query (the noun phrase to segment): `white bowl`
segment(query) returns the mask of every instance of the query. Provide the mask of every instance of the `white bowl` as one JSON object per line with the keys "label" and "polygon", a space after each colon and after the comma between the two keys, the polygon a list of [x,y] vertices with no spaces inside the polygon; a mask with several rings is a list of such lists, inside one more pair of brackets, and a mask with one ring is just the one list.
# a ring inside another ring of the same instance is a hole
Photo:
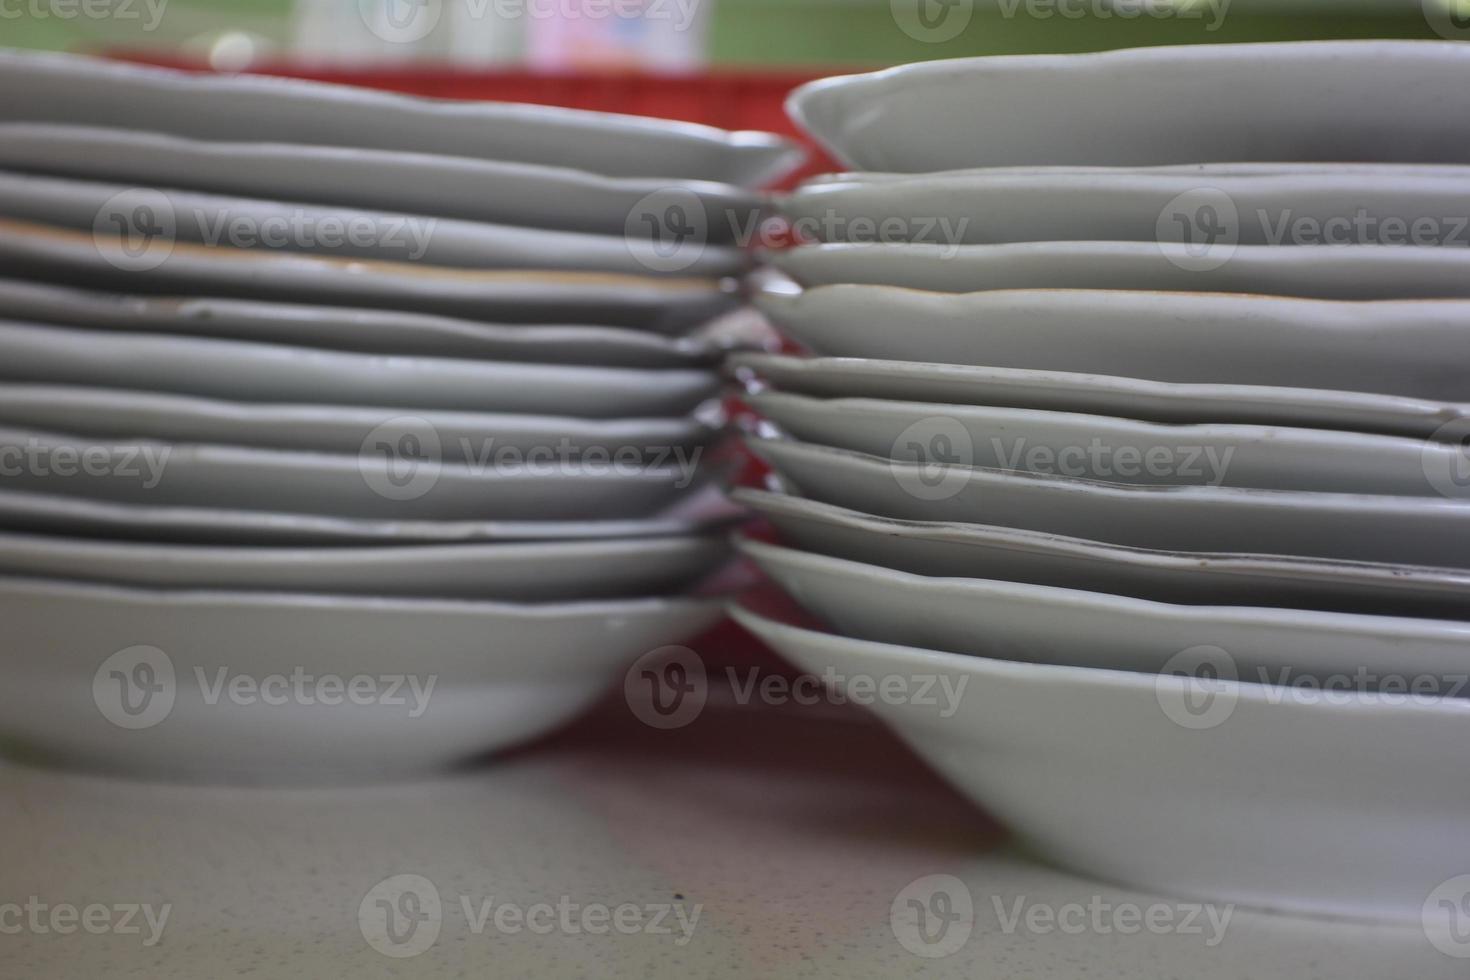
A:
{"label": "white bowl", "polygon": [[247,401],[327,403],[488,412],[523,412],[600,417],[685,414],[716,393],[720,382],[715,372],[690,369],[643,369],[389,356],[233,340],[83,330],[0,320],[0,378],[16,382],[113,387]]}
{"label": "white bowl", "polygon": [[804,286],[856,283],[960,293],[1004,289],[1076,289],[1246,293],[1342,300],[1470,298],[1470,248],[1404,245],[1236,246],[1227,256],[1218,251],[1204,255],[1208,262],[1200,265],[1200,247],[1172,242],[1060,241],[983,245],[940,245],[916,243],[844,243],[808,245],[767,252],[764,259]]}
{"label": "white bowl", "polygon": [[405,151],[446,156],[569,166],[611,176],[687,178],[756,185],[775,179],[797,166],[805,154],[793,143],[769,133],[727,131],[691,123],[541,105],[428,99],[360,88],[240,74],[203,74],[60,54],[10,50],[0,55],[0,89],[33,93],[23,104],[7,104],[0,120],[97,125],[166,133],[212,141],[297,143]]}
{"label": "white bowl", "polygon": [[704,599],[634,599],[524,605],[470,601],[195,591],[149,591],[31,579],[2,579],[0,599],[8,634],[0,649],[10,681],[0,689],[0,740],[11,752],[71,765],[213,780],[247,778],[274,781],[408,773],[443,766],[529,739],[565,722],[606,689],[631,661],[646,651],[687,639],[720,617],[719,605]]}
{"label": "white bowl", "polygon": [[1283,688],[1297,684],[1349,684],[1351,692],[1423,690],[1429,696],[1470,698],[1470,621],[1226,605],[1178,605],[1090,591],[979,578],[919,575],[743,539],[738,546],[803,607],[844,635],[854,638],[998,659],[1166,674],[1188,651],[1210,647],[1209,662],[1230,679]]}
{"label": "white bowl", "polygon": [[1470,572],[1436,567],[1322,560],[1242,553],[1174,552],[1125,547],[1082,538],[982,524],[882,518],[804,498],[739,487],[732,496],[770,520],[784,539],[807,551],[929,576],[983,578],[1115,594],[1179,604],[1286,607],[1438,618],[1466,618],[1470,611]]}
{"label": "white bowl", "polygon": [[639,518],[664,511],[700,488],[710,475],[692,459],[656,463],[638,454],[622,460],[611,455],[588,462],[572,456],[492,453],[483,460],[448,464],[431,452],[428,433],[413,423],[387,426],[355,454],[332,454],[211,444],[168,443],[154,440],[101,440],[86,436],[0,428],[0,457],[6,461],[0,480],[3,489],[169,508],[192,507],[290,512],[334,517],[391,520],[510,520],[525,521]]}
{"label": "white bowl", "polygon": [[272,142],[236,142],[188,139],[152,131],[42,123],[0,123],[0,167],[213,192],[410,212],[552,229],[622,235],[628,232],[628,217],[651,204],[693,201],[703,206],[709,241],[729,241],[735,228],[744,228],[762,204],[758,194],[732,185],[695,180],[673,181],[645,176],[615,178],[569,167],[439,155],[412,150],[388,150]]}
{"label": "white bowl", "polygon": [[695,533],[730,520],[734,516],[716,488],[709,486],[665,512],[648,517],[624,519],[520,520],[486,519],[448,520],[350,517],[261,510],[231,509],[214,506],[174,506],[150,505],[0,489],[0,527],[17,531],[122,540],[245,545],[385,545],[639,538]]}
{"label": "white bowl", "polygon": [[145,436],[170,442],[211,443],[332,453],[360,453],[386,421],[410,414],[436,434],[441,462],[473,461],[490,444],[525,452],[544,446],[566,446],[570,451],[634,449],[649,458],[688,456],[717,437],[724,413],[716,409],[687,416],[597,419],[517,413],[492,413],[440,410],[413,410],[376,406],[231,401],[110,388],[12,383],[0,387],[0,426],[87,435],[116,440]]}
{"label": "white bowl", "polygon": [[815,632],[736,607],[735,618],[800,668],[818,676],[829,670],[852,694],[886,682],[911,697],[862,697],[931,767],[1008,826],[1040,856],[1097,877],[1175,896],[1304,912],[1418,922],[1435,888],[1454,875],[1452,856],[1470,828],[1470,784],[1463,744],[1470,733],[1470,701],[1454,697],[1425,705],[1386,694],[1363,694],[1346,703],[1284,695],[1257,684],[1079,667],[1012,662],[877,643]]}
{"label": "white bowl", "polygon": [[794,295],[771,291],[758,297],[759,308],[784,332],[819,355],[904,360],[918,354],[932,362],[1104,375],[1186,384],[1227,384],[1385,393],[1425,399],[1470,400],[1470,385],[1452,363],[1470,335],[1470,300],[1329,301],[1246,294],[1173,293],[1121,290],[1002,290],[968,293],[938,293],[871,285],[840,285],[814,288]]}
{"label": "white bowl", "polygon": [[[1470,126],[1445,94],[1470,82],[1470,52],[1460,44],[1436,41],[1350,40],[1280,43],[1161,46],[1081,54],[1005,56],[928,61],[875,72],[820,80],[801,87],[788,100],[788,113],[831,152],[854,169],[909,172],[1012,165],[1091,165],[1124,166],[1222,161],[1305,161],[1470,162]],[[1448,30],[1451,13],[1441,14]]]}
{"label": "white bowl", "polygon": [[0,300],[9,320],[134,333],[158,333],[282,344],[365,353],[643,368],[695,367],[718,360],[721,336],[664,336],[650,331],[588,325],[500,324],[400,311],[236,300],[207,297],[157,297],[98,292],[20,280],[0,279]]}
{"label": "white bowl", "polygon": [[750,440],[751,448],[774,468],[787,488],[818,500],[883,517],[986,523],[1095,539],[1114,544],[1171,551],[1226,551],[1470,568],[1470,502],[1460,500],[1203,486],[1134,486],[1043,475],[1021,475],[974,467],[892,460],[788,440]]}
{"label": "white bowl", "polygon": [[[443,268],[564,270],[642,275],[728,276],[741,274],[749,264],[747,252],[735,246],[709,244],[702,235],[691,235],[672,243],[658,243],[620,235],[562,231],[338,206],[230,196],[158,187],[57,178],[0,171],[0,216],[91,232],[101,216],[130,215],[133,207],[150,206],[167,224],[169,241],[244,248],[251,251],[287,252],[338,258],[422,263]],[[292,229],[281,245],[276,237],[284,229]],[[248,228],[244,236],[233,237],[233,228]]]}
{"label": "white bowl", "polygon": [[750,397],[751,406],[786,433],[802,441],[888,458],[908,458],[909,440],[948,439],[950,462],[1017,473],[1035,472],[1138,485],[1207,485],[1372,494],[1470,497],[1470,480],[1463,485],[1450,477],[1470,467],[1462,447],[1408,438],[1317,429],[1221,424],[1165,425],[1097,415],[933,403],[851,398],[825,400],[778,392],[762,392]]}
{"label": "white bowl", "polygon": [[127,257],[119,238],[5,218],[0,220],[0,261],[7,276],[134,293],[193,295],[412,311],[494,322],[603,324],[677,333],[739,306],[733,283],[705,278],[557,271],[455,269],[408,262],[391,262],[175,242],[142,253],[147,269]]}
{"label": "white bowl", "polygon": [[781,390],[828,398],[855,397],[1083,413],[1172,424],[1245,423],[1306,427],[1426,437],[1456,437],[1465,430],[1470,405],[1368,393],[1242,385],[1182,384],[1088,374],[857,358],[808,358],[745,352],[731,355],[728,368],[754,386],[771,383]]}
{"label": "white bowl", "polygon": [[1184,233],[1176,220],[1201,219],[1203,208],[1213,208],[1215,241],[1257,245],[1338,242],[1408,244],[1417,241],[1463,247],[1470,244],[1470,212],[1464,204],[1470,185],[1470,167],[1408,166],[1401,167],[1321,164],[1297,171],[1243,172],[1226,166],[1156,169],[1016,170],[977,169],[918,174],[830,175],[804,184],[778,202],[788,218],[823,241],[873,241],[881,228],[902,229],[902,240],[976,244],[1033,241],[1140,241],[1181,240]]}
{"label": "white bowl", "polygon": [[719,536],[680,536],[574,541],[408,545],[385,547],[263,547],[121,541],[0,533],[0,575],[85,581],[135,587],[529,601],[578,600],[679,593],[715,570],[728,551]]}

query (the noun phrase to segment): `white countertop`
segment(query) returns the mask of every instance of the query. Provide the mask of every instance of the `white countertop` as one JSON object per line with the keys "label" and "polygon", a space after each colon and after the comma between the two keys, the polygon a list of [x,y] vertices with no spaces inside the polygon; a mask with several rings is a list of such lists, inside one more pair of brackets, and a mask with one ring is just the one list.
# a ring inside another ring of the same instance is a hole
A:
{"label": "white countertop", "polygon": [[[901,746],[854,709],[739,709],[714,703],[688,728],[661,732],[642,725],[611,697],[594,715],[547,742],[470,771],[407,785],[265,789],[150,784],[18,768],[0,769],[0,976],[8,978],[336,978],[419,977],[1046,978],[1050,977],[1339,980],[1466,978],[1470,962],[1442,956],[1416,928],[1288,918],[1236,908],[1220,934],[1204,912],[1187,929],[1139,928],[1136,913],[1183,925],[1191,907],[1058,872],[1024,857],[980,814],[917,765]],[[398,879],[364,899],[378,883],[398,874],[425,878],[441,901],[437,937],[419,931],[384,956],[364,936],[383,920],[375,898],[403,899],[394,886],[410,882],[424,915],[427,889],[418,879]],[[967,891],[974,910],[932,946],[889,921],[895,898],[935,894],[919,877],[938,874],[952,901]],[[167,903],[168,917],[154,946],[145,913],[132,917],[140,931],[66,932],[66,907],[106,906],[94,925],[123,923],[127,905],[150,906],[156,921]],[[927,953],[954,946],[948,956],[924,959],[907,950],[898,933]],[[622,932],[607,924],[626,905]],[[479,932],[471,920],[495,909]]]}

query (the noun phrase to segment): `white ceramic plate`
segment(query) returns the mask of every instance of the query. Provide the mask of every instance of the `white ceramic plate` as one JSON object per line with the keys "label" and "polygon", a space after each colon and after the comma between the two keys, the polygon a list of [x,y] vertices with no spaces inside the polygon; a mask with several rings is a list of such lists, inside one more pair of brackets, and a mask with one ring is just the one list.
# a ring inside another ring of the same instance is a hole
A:
{"label": "white ceramic plate", "polygon": [[[1470,786],[1463,747],[1470,730],[1470,700],[1453,699],[1425,705],[1389,694],[1362,694],[1347,702],[1299,697],[1257,684],[1008,661],[935,652],[822,634],[736,607],[736,619],[806,672],[880,681],[887,678],[927,687],[928,697],[864,699],[923,759],[1048,859],[1099,878],[1169,895],[1335,915],[1397,919],[1416,924],[1436,888],[1453,874],[1444,860],[1470,828]],[[1184,728],[1173,718],[1218,723],[1211,727]],[[962,685],[958,700],[940,695]]]}
{"label": "white ceramic plate", "polygon": [[93,437],[0,428],[0,487],[27,493],[52,493],[112,502],[168,507],[204,507],[287,512],[388,520],[538,520],[619,519],[645,517],[667,508],[700,485],[707,472],[697,468],[697,459],[654,464],[642,458],[597,457],[586,460],[569,456],[494,453],[467,463],[443,463],[414,426],[387,429],[354,454],[335,454],[145,440],[104,441]]}
{"label": "white ceramic plate", "polygon": [[734,308],[739,302],[733,285],[708,279],[525,270],[466,270],[372,260],[349,260],[317,255],[172,243],[161,251],[138,253],[139,264],[123,252],[120,239],[0,218],[0,267],[8,277],[132,293],[188,295],[410,311],[495,322],[603,324],[678,333]]}
{"label": "white ceramic plate", "polygon": [[253,252],[288,252],[326,257],[426,264],[442,268],[560,270],[658,276],[674,269],[679,275],[719,277],[740,274],[749,264],[747,252],[736,247],[709,244],[704,236],[696,235],[668,242],[642,240],[630,236],[561,231],[390,212],[227,196],[188,191],[0,172],[0,216],[89,232],[108,221],[122,220],[125,227],[137,227],[137,210],[146,207],[167,241],[241,248]]}
{"label": "white ceramic plate", "polygon": [[787,440],[751,440],[752,449],[773,466],[788,489],[817,500],[883,517],[985,523],[1094,539],[1127,546],[1174,551],[1243,552],[1470,568],[1470,501],[1199,486],[1129,486],[1052,476],[1012,474],[978,468],[902,462]]}
{"label": "white ceramic plate", "polygon": [[[106,388],[8,384],[0,386],[0,424],[113,439],[146,438],[175,442],[211,443],[334,453],[359,453],[379,434],[394,431],[388,420],[405,418],[402,409],[330,405],[237,402]],[[399,426],[433,433],[442,462],[461,463],[477,460],[486,449],[506,448],[524,453],[543,446],[563,447],[572,452],[636,450],[650,459],[675,457],[681,449],[686,456],[715,439],[724,414],[716,407],[692,416],[597,420],[574,417],[414,410],[412,423],[400,421]]]}
{"label": "white ceramic plate", "polygon": [[[1470,622],[1249,606],[1178,605],[1097,592],[977,578],[927,576],[741,539],[738,547],[799,603],[841,633],[853,638],[1010,660],[1165,674],[1178,653],[1207,644],[1226,652],[1220,659],[1238,679],[1271,686],[1299,678],[1325,685],[1331,678],[1364,676],[1362,691],[1380,690],[1382,678],[1427,678],[1441,684],[1445,694],[1457,678],[1470,678]],[[1470,682],[1460,689],[1470,699]]]}
{"label": "white ceramic plate", "polygon": [[126,503],[44,493],[26,493],[0,488],[0,528],[27,533],[43,533],[100,539],[203,544],[304,546],[323,545],[385,545],[643,538],[700,533],[733,519],[727,508],[716,506],[720,493],[712,487],[660,515],[637,519],[533,520],[468,520],[450,521],[359,518],[259,510],[230,509],[206,505],[181,507]]}
{"label": "white ceramic plate", "polygon": [[696,124],[539,105],[432,100],[351,87],[238,74],[200,74],[50,53],[7,51],[0,54],[0,90],[29,92],[27,99],[7,103],[0,115],[5,121],[95,125],[160,132],[210,141],[298,143],[389,150],[572,167],[610,176],[702,179],[753,186],[778,178],[799,164],[804,153],[792,143],[768,133],[725,131]]}
{"label": "white ceramic plate", "polygon": [[538,228],[620,235],[643,231],[636,217],[662,203],[692,203],[703,208],[708,241],[727,244],[748,225],[762,204],[757,194],[731,185],[700,181],[671,181],[648,177],[612,178],[573,168],[411,152],[265,142],[209,142],[129,129],[0,122],[0,167],[13,170],[255,197],[388,210]]}
{"label": "white ceramic plate", "polygon": [[711,371],[675,369],[656,370],[387,356],[228,340],[68,329],[0,321],[0,378],[16,382],[106,386],[250,401],[329,403],[491,412],[504,411],[606,417],[686,413],[718,392],[719,378]]}
{"label": "white ceramic plate", "polygon": [[[447,600],[130,589],[10,577],[0,582],[0,607],[8,632],[0,651],[12,680],[0,695],[0,728],[10,746],[34,757],[80,766],[216,780],[244,778],[278,781],[333,775],[372,776],[438,767],[531,738],[568,720],[613,682],[634,658],[661,645],[686,640],[719,617],[718,604],[700,600],[647,598],[576,603],[520,604]],[[239,677],[260,686],[217,689],[221,678],[233,686]],[[339,685],[358,683],[350,698]],[[141,646],[158,652],[128,654]]]}
{"label": "white ceramic plate", "polygon": [[1197,233],[1209,218],[1213,235],[1238,244],[1427,244],[1470,247],[1469,168],[1407,167],[1399,172],[1324,165],[1311,172],[1250,173],[1137,170],[1000,172],[986,169],[915,175],[885,175],[881,180],[865,180],[862,174],[840,175],[806,183],[780,201],[780,209],[801,228],[823,241],[900,240],[880,235],[880,229],[900,230],[903,240],[953,245],[1038,241],[1210,241]]}
{"label": "white ceramic plate", "polygon": [[807,499],[740,487],[732,496],[768,518],[785,539],[808,551],[930,576],[984,578],[1130,596],[1163,602],[1202,605],[1220,604],[1300,608],[1436,618],[1470,619],[1470,572],[1430,567],[1287,558],[1252,554],[1167,552],[1123,547],[1085,539],[988,525],[881,518]]}
{"label": "white ceramic plate", "polygon": [[1198,485],[1373,494],[1470,497],[1470,449],[1446,443],[1380,435],[1282,427],[1211,424],[1172,426],[1097,415],[870,399],[820,399],[769,391],[751,396],[753,408],[801,441],[887,458],[914,459],[913,443],[944,446],[944,458],[954,463],[1016,473],[1036,472],[1136,485]]}
{"label": "white ceramic plate", "polygon": [[950,245],[868,243],[813,245],[768,252],[765,259],[808,287],[842,283],[865,283],[944,292],[970,292],[998,289],[1098,289],[1252,293],[1340,300],[1470,298],[1470,248],[1378,245],[1302,246],[1244,245],[1206,255],[1194,246],[1170,242],[1027,242],[1001,245]]}
{"label": "white ceramic plate", "polygon": [[855,358],[806,358],[742,352],[729,358],[730,369],[756,386],[768,383],[784,390],[826,398],[857,397],[976,405],[1108,415],[1174,424],[1217,423],[1280,424],[1421,437],[1458,438],[1466,431],[1470,405],[1365,393],[1236,385],[1189,385],[1085,374]]}
{"label": "white ceramic plate", "polygon": [[682,592],[713,570],[728,551],[719,537],[678,537],[585,541],[358,547],[277,548],[122,542],[0,533],[0,575],[86,581],[137,587],[535,601],[607,598]]}
{"label": "white ceramic plate", "polygon": [[1004,290],[970,293],[934,293],[880,286],[845,285],[814,288],[794,295],[768,291],[757,299],[762,310],[778,327],[818,354],[900,360],[921,352],[928,361],[1117,376],[1178,383],[1271,386],[1390,393],[1425,399],[1470,400],[1470,384],[1454,364],[1470,333],[1470,300],[1342,302],[1244,294],[1166,293],[1120,290]]}
{"label": "white ceramic plate", "polygon": [[216,337],[371,353],[647,368],[703,366],[719,359],[723,338],[717,335],[674,337],[624,328],[576,325],[496,324],[408,312],[194,297],[152,297],[100,292],[0,278],[0,308],[9,319],[94,329]]}
{"label": "white ceramic plate", "polygon": [[871,185],[888,182],[900,182],[930,176],[943,177],[979,174],[1008,177],[1108,176],[1130,174],[1143,176],[1267,177],[1312,175],[1381,176],[1387,178],[1422,176],[1454,177],[1464,175],[1467,167],[1457,164],[1318,161],[1248,161],[1244,162],[1205,162],[1149,166],[1103,166],[1027,165],[1007,167],[974,167],[925,172],[919,175],[900,172],[866,171],[838,171],[814,175],[804,180],[801,186],[806,187],[826,183]]}
{"label": "white ceramic plate", "polygon": [[1470,82],[1470,50],[1449,42],[1371,40],[1292,43],[1165,46],[1082,54],[987,57],[923,62],[872,73],[820,80],[799,88],[788,101],[788,112],[831,152],[854,169],[911,172],[1012,165],[1140,165],[1227,161],[1470,162],[1470,125],[1445,94]]}

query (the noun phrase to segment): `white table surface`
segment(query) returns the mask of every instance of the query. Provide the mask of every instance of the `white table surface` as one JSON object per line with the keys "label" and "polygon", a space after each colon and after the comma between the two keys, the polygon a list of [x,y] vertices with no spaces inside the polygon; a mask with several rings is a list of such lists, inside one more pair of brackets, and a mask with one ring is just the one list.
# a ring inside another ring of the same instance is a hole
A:
{"label": "white table surface", "polygon": [[[480,767],[411,784],[280,789],[170,785],[12,767],[0,770],[0,904],[146,904],[171,907],[159,943],[146,947],[147,926],[138,934],[58,934],[46,924],[0,935],[0,978],[311,978],[443,977],[1028,978],[1431,980],[1470,977],[1470,961],[1444,957],[1417,928],[1290,918],[1236,909],[1216,946],[1208,924],[1199,933],[1118,932],[1106,915],[1124,905],[1188,907],[1051,869],[1020,854],[988,820],[922,769],[898,744],[853,708],[745,708],[713,703],[691,726],[670,732],[646,728],[612,697],[596,713],[551,740]],[[598,935],[554,925],[550,933],[473,928],[459,902],[479,910],[487,900],[526,910],[540,902],[580,911],[629,903],[652,916],[662,904],[700,912],[686,943],[678,932]],[[911,881],[931,873],[955,875],[973,898],[974,920],[955,953],[921,959],[904,948],[890,922],[890,904]],[[394,959],[366,941],[358,909],[374,884],[401,873],[429,880],[442,901],[438,938],[418,955]],[[1101,908],[1104,927],[1065,931],[1003,927],[999,908]]]}

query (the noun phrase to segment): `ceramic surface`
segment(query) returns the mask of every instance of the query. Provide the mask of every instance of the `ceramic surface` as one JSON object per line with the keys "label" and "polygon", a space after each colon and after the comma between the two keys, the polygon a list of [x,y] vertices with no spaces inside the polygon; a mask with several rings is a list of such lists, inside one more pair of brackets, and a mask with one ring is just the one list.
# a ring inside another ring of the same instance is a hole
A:
{"label": "ceramic surface", "polygon": [[1112,416],[1172,424],[1219,423],[1283,425],[1455,440],[1470,426],[1470,405],[1366,393],[1241,385],[1177,384],[1100,375],[857,358],[809,358],[740,352],[729,359],[730,371],[756,389],[773,385],[780,390],[825,398],[855,397],[1001,407]]}
{"label": "ceramic surface", "polygon": [[1201,485],[1460,498],[1470,496],[1470,456],[1462,446],[1407,438],[1300,428],[1214,424],[1164,425],[1096,415],[870,399],[815,399],[775,391],[751,396],[752,407],[798,440],[888,458],[914,460],[914,444],[947,446],[948,461],[1016,473],[1034,472],[1137,485]]}
{"label": "ceramic surface", "polygon": [[647,331],[587,325],[501,324],[398,311],[195,297],[153,297],[84,290],[25,281],[0,279],[0,305],[9,319],[91,329],[160,333],[289,344],[368,353],[648,368],[701,366],[718,360],[724,338],[718,335],[665,336]]}
{"label": "ceramic surface", "polygon": [[574,167],[610,176],[688,178],[757,185],[776,178],[798,165],[804,155],[794,144],[767,133],[726,131],[689,123],[538,105],[424,99],[366,89],[241,74],[208,75],[52,53],[6,51],[0,59],[0,89],[30,92],[30,97],[5,104],[0,116],[4,121],[103,126],[159,132],[211,141],[297,143],[398,151]]}
{"label": "ceramic surface", "polygon": [[733,497],[771,521],[784,539],[809,552],[930,576],[980,578],[1113,594],[1177,604],[1262,606],[1453,619],[1470,619],[1470,572],[1436,567],[1308,559],[1244,553],[1173,552],[1120,546],[1083,538],[983,524],[882,518],[812,500],[740,487]]}
{"label": "ceramic surface", "polygon": [[1440,41],[1347,41],[1165,46],[1092,53],[971,58],[922,62],[871,73],[825,79],[804,85],[788,99],[788,112],[830,151],[854,169],[909,172],[1010,165],[1148,165],[1224,161],[1470,162],[1470,126],[1442,94],[1470,78],[1470,51],[1455,43]]}
{"label": "ceramic surface", "polygon": [[359,453],[379,435],[394,431],[389,420],[400,419],[399,428],[433,435],[441,462],[460,463],[478,460],[487,451],[505,449],[526,453],[541,447],[565,447],[570,451],[636,451],[649,459],[674,458],[681,449],[689,457],[716,438],[723,415],[719,410],[680,417],[621,418],[604,420],[524,414],[415,410],[407,423],[403,410],[385,407],[242,402],[106,388],[9,383],[0,387],[0,425],[116,439],[145,438],[174,442],[223,444],[332,453]]}
{"label": "ceramic surface", "polygon": [[1065,241],[956,246],[902,243],[843,243],[805,246],[770,252],[764,258],[805,286],[860,283],[959,293],[1004,289],[1096,289],[1247,293],[1343,300],[1470,298],[1470,248],[1404,245],[1241,245],[1202,253],[1200,247],[1172,242],[1077,242]]}
{"label": "ceramic surface", "polygon": [[165,507],[197,507],[288,512],[351,518],[414,520],[544,520],[619,519],[646,517],[671,506],[708,478],[694,460],[655,463],[642,458],[558,458],[553,452],[487,456],[462,463],[443,463],[427,449],[428,434],[411,425],[387,427],[354,454],[337,454],[138,439],[114,440],[0,427],[0,488],[30,493],[53,493],[109,502]]}
{"label": "ceramic surface", "polygon": [[713,245],[699,235],[668,243],[640,240],[621,234],[597,234],[468,221],[459,219],[283,201],[276,199],[243,198],[147,186],[66,179],[0,171],[0,215],[13,219],[91,232],[101,216],[130,218],[136,208],[151,208],[171,242],[235,247],[254,252],[287,252],[349,260],[358,259],[425,264],[441,268],[562,270],[633,275],[738,276],[749,265],[746,252],[733,246]]}
{"label": "ceramic surface", "polygon": [[1032,172],[978,170],[887,176],[866,181],[861,174],[831,176],[807,183],[779,201],[782,212],[824,241],[874,241],[879,227],[902,229],[903,240],[945,244],[1041,241],[1206,241],[1184,237],[1199,226],[1202,208],[1213,207],[1213,233],[1237,244],[1357,243],[1470,245],[1470,211],[1464,203],[1470,184],[1470,168],[1406,167],[1396,170],[1322,166],[1310,171],[1248,173],[1223,168],[1187,170],[1126,169],[1061,172],[1045,167]]}
{"label": "ceramic surface", "polygon": [[985,523],[1093,539],[1126,546],[1174,551],[1240,552],[1470,568],[1470,501],[1202,486],[1133,486],[1052,476],[1014,474],[974,467],[903,462],[786,440],[750,440],[751,449],[772,465],[787,488],[817,500],[884,517]]}
{"label": "ceramic surface", "polygon": [[719,617],[718,605],[708,600],[638,599],[536,604],[424,599],[129,589],[8,577],[0,582],[0,604],[8,630],[0,655],[14,680],[0,695],[0,730],[10,751],[89,768],[210,779],[306,780],[329,774],[372,776],[438,768],[535,737],[567,721],[611,684],[635,657],[659,646],[684,640]]}
{"label": "ceramic surface", "polygon": [[758,298],[759,307],[781,329],[819,355],[905,360],[920,352],[927,361],[1115,376],[1191,384],[1225,384],[1374,392],[1437,400],[1470,400],[1470,385],[1452,365],[1470,330],[1470,300],[1343,302],[1245,294],[1173,293],[1121,290],[1002,290],[954,294],[859,284],[813,288],[794,295],[769,290]]}
{"label": "ceramic surface", "polygon": [[1426,704],[1391,695],[1367,693],[1344,701],[1277,695],[1276,689],[1248,682],[997,660],[852,639],[805,629],[737,607],[736,619],[805,671],[848,679],[898,680],[962,694],[864,699],[928,763],[1051,862],[1162,894],[1319,914],[1402,920],[1419,928],[1424,907],[1457,866],[1445,859],[1464,835],[1470,807],[1463,748],[1470,721],[1470,702],[1458,697]]}
{"label": "ceramic surface", "polygon": [[719,379],[713,372],[689,369],[657,370],[390,356],[231,340],[81,330],[0,320],[0,378],[14,382],[112,387],[236,400],[370,405],[409,409],[560,414],[593,418],[687,413],[719,391]]}
{"label": "ceramic surface", "polygon": [[188,139],[152,131],[39,123],[0,123],[0,167],[99,180],[124,181],[218,193],[407,212],[548,229],[628,235],[629,216],[662,201],[701,204],[709,242],[731,242],[735,230],[745,228],[762,203],[756,193],[731,185],[696,180],[672,181],[644,176],[615,178],[565,166],[477,159],[420,152],[268,142],[223,142]]}
{"label": "ceramic surface", "polygon": [[645,539],[424,546],[283,548],[140,543],[0,533],[0,574],[145,587],[532,601],[586,599],[676,593],[713,570],[727,550],[715,537],[674,537]]}
{"label": "ceramic surface", "polygon": [[389,262],[153,240],[142,252],[130,257],[119,238],[10,219],[0,219],[0,262],[7,277],[122,292],[168,295],[204,295],[226,298],[409,311],[494,322],[598,324],[679,333],[735,308],[739,303],[732,284],[704,278],[535,270],[470,270],[427,266],[421,263]]}

